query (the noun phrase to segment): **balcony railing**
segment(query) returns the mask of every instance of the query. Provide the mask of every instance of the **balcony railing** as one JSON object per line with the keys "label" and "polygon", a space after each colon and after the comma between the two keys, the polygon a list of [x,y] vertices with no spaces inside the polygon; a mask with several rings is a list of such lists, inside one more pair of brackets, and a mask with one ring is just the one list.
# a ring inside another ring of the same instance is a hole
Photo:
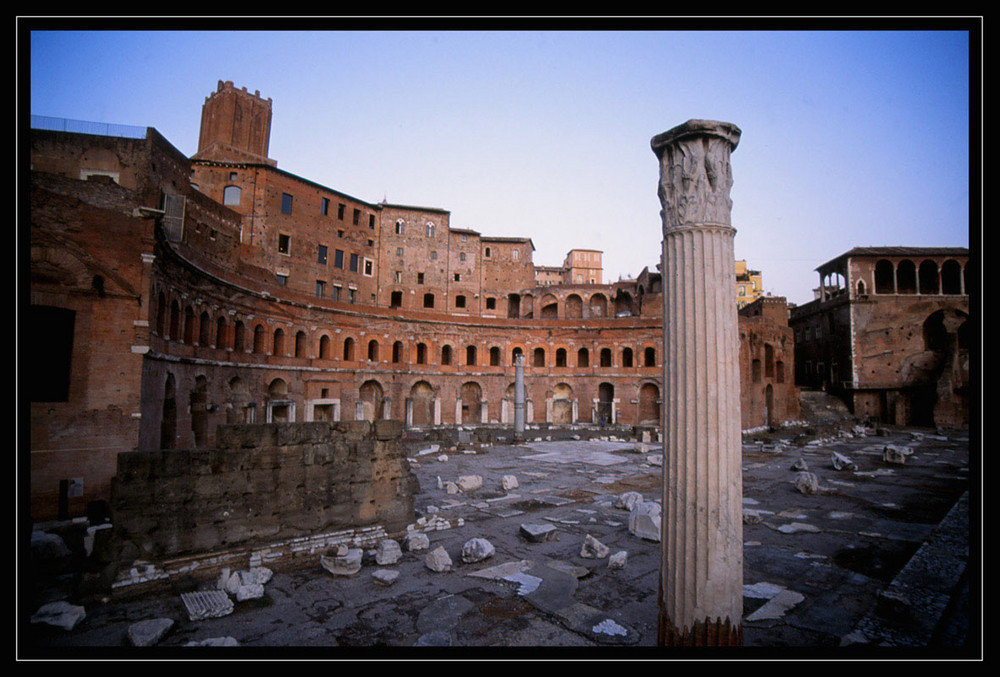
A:
{"label": "balcony railing", "polygon": [[93,122],[36,115],[32,115],[30,124],[32,129],[118,137],[127,138],[142,139],[146,137],[147,127]]}

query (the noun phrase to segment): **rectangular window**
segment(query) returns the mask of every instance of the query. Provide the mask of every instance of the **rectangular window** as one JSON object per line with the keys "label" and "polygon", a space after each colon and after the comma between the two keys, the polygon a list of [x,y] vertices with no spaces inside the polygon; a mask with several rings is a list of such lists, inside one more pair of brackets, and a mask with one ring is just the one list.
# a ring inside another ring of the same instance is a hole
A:
{"label": "rectangular window", "polygon": [[436,251],[431,251],[430,254],[430,259],[432,260],[436,260],[438,256]]}
{"label": "rectangular window", "polygon": [[466,297],[463,295],[456,296],[455,306],[458,308],[466,308]]}
{"label": "rectangular window", "polygon": [[343,220],[344,218],[345,205],[341,203],[339,204],[338,205],[338,219]]}
{"label": "rectangular window", "polygon": [[460,273],[455,273],[454,276],[454,281],[457,282],[461,281],[461,278]]}
{"label": "rectangular window", "polygon": [[373,261],[367,258],[363,258],[363,274],[369,277],[373,275]]}
{"label": "rectangular window", "polygon": [[398,256],[403,256],[404,252],[404,250],[402,247],[398,247],[396,250],[397,257]]}
{"label": "rectangular window", "polygon": [[276,274],[276,278],[279,285],[283,286],[287,285],[288,276],[283,274]]}
{"label": "rectangular window", "polygon": [[329,198],[321,198],[321,215],[328,215],[330,202]]}
{"label": "rectangular window", "polygon": [[394,279],[395,283],[400,284],[402,283],[402,271],[395,271],[394,275]]}
{"label": "rectangular window", "polygon": [[420,284],[424,284],[424,273],[422,272],[418,272],[417,275],[417,283]]}
{"label": "rectangular window", "polygon": [[517,249],[513,249],[512,252],[512,257],[514,260],[518,260],[519,256],[519,250]]}
{"label": "rectangular window", "polygon": [[290,236],[286,234],[279,234],[278,241],[278,252],[282,254],[289,254],[290,248]]}
{"label": "rectangular window", "polygon": [[355,289],[349,289],[349,300],[348,298],[349,303],[353,304],[356,300],[357,290]]}
{"label": "rectangular window", "polygon": [[466,261],[466,253],[462,252],[459,254],[460,261]]}
{"label": "rectangular window", "polygon": [[343,269],[344,265],[344,251],[337,249],[335,252],[335,257],[334,266],[339,269]]}
{"label": "rectangular window", "polygon": [[486,301],[486,308],[489,310],[494,310],[496,307],[496,299],[494,298],[487,298]]}
{"label": "rectangular window", "polygon": [[292,201],[293,199],[292,195],[285,193],[282,194],[281,209],[281,213],[289,215],[292,213]]}
{"label": "rectangular window", "polygon": [[323,298],[325,294],[325,285],[326,285],[325,281],[317,280],[316,283],[316,294],[317,298]]}
{"label": "rectangular window", "polygon": [[358,272],[359,266],[359,258],[357,254],[353,253],[350,256],[350,272]]}
{"label": "rectangular window", "polygon": [[369,229],[374,229],[375,227],[375,219],[374,215],[369,215],[369,226],[368,224]]}
{"label": "rectangular window", "polygon": [[341,292],[342,288],[341,285],[334,285],[332,288],[331,299],[334,301],[339,301],[341,297]]}
{"label": "rectangular window", "polygon": [[22,375],[29,373],[30,377],[26,379],[31,402],[67,402],[70,388],[70,372],[74,335],[75,311],[57,307],[29,305],[29,319],[25,325],[28,339],[24,345],[27,351],[27,358],[23,364]]}
{"label": "rectangular window", "polygon": [[328,250],[326,245],[318,245],[318,251],[317,262],[321,265],[326,265],[328,260]]}
{"label": "rectangular window", "polygon": [[359,209],[354,209],[353,212],[353,225],[359,225],[361,212]]}

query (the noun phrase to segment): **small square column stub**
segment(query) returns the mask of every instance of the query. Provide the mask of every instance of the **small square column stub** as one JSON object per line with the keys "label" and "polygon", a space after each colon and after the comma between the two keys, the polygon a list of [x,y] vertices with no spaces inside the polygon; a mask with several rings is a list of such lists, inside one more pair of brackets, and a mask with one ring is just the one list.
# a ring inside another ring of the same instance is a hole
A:
{"label": "small square column stub", "polygon": [[662,208],[663,350],[664,426],[663,501],[658,643],[662,646],[742,646],[743,568],[741,447],[737,309],[732,286],[735,229],[731,226],[731,157],[742,132],[730,123],[702,120],[690,120],[650,140],[660,168],[658,192]]}

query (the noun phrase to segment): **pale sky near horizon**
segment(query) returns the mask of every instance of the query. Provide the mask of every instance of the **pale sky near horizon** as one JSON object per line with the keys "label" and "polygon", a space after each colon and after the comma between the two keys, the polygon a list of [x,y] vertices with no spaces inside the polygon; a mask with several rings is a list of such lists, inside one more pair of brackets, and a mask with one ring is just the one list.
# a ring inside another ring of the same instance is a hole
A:
{"label": "pale sky near horizon", "polygon": [[129,31],[37,31],[30,35],[30,114],[153,127],[186,156],[197,150],[201,105],[222,79],[273,100],[270,155],[283,170],[363,200],[441,208],[451,211],[451,225],[491,235],[532,237],[537,265],[559,265],[571,247],[603,250],[605,280],[634,276],[658,263],[661,238],[656,163],[649,139],[693,117],[733,122],[744,132],[732,157],[735,257],[762,271],[765,291],[795,303],[808,302],[819,279],[814,268],[855,246],[970,246],[970,150],[970,141],[980,144],[981,129],[970,129],[970,87],[978,96],[982,82],[970,82],[970,34],[966,30],[824,31],[417,30],[245,32]]}

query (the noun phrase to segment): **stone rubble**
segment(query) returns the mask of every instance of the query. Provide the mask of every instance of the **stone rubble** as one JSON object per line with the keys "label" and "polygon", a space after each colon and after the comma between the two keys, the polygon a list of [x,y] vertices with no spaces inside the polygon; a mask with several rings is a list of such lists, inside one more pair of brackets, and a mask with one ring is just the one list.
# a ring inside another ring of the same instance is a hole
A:
{"label": "stone rubble", "polygon": [[69,631],[74,629],[86,616],[84,607],[76,605],[63,601],[57,601],[46,604],[39,608],[31,618],[31,623],[43,623]]}
{"label": "stone rubble", "polygon": [[838,452],[832,452],[831,458],[831,462],[834,468],[839,471],[843,470],[854,471],[858,469],[856,464],[849,458]]}
{"label": "stone rubble", "polygon": [[819,489],[818,479],[815,474],[808,472],[799,472],[794,481],[794,485],[797,490],[804,495],[813,495],[818,493]]}
{"label": "stone rubble", "polygon": [[580,557],[591,559],[601,559],[608,556],[610,549],[591,535],[587,534],[580,552]]}
{"label": "stone rubble", "polygon": [[452,561],[449,555],[442,545],[430,552],[425,556],[425,565],[432,571],[439,573],[450,571],[452,565]]}
{"label": "stone rubble", "polygon": [[397,563],[402,556],[402,551],[397,541],[390,539],[384,539],[379,542],[376,553],[376,563],[381,566],[391,565]]}
{"label": "stone rubble", "polygon": [[903,446],[893,445],[886,445],[883,450],[883,460],[888,463],[897,464],[901,465],[905,464],[906,458],[912,454],[913,452],[912,448]]}
{"label": "stone rubble", "polygon": [[466,563],[476,563],[492,557],[495,551],[494,547],[491,542],[483,538],[473,538],[466,542],[462,547],[461,556],[462,561]]}
{"label": "stone rubble", "polygon": [[609,569],[620,570],[625,568],[627,564],[627,551],[618,551],[609,557],[608,564]]}
{"label": "stone rubble", "polygon": [[233,602],[224,590],[211,590],[209,591],[198,591],[180,594],[181,600],[188,614],[189,620],[194,621],[203,620],[209,618],[217,618],[231,614],[234,609]]}
{"label": "stone rubble", "polygon": [[520,525],[520,534],[530,542],[537,543],[552,540],[556,537],[557,528],[551,524],[538,524],[526,523]]}
{"label": "stone rubble", "polygon": [[321,556],[320,561],[323,568],[330,573],[336,576],[350,576],[358,573],[361,568],[363,555],[363,551],[358,548],[349,548],[342,544],[335,552],[335,554],[330,554]]}
{"label": "stone rubble", "polygon": [[127,637],[131,645],[137,647],[146,647],[156,645],[174,625],[174,620],[167,618],[158,618],[136,622],[130,625],[127,630]]}
{"label": "stone rubble", "polygon": [[659,542],[661,538],[661,507],[658,503],[650,501],[645,501],[636,504],[629,513],[628,526],[630,533],[642,539]]}

